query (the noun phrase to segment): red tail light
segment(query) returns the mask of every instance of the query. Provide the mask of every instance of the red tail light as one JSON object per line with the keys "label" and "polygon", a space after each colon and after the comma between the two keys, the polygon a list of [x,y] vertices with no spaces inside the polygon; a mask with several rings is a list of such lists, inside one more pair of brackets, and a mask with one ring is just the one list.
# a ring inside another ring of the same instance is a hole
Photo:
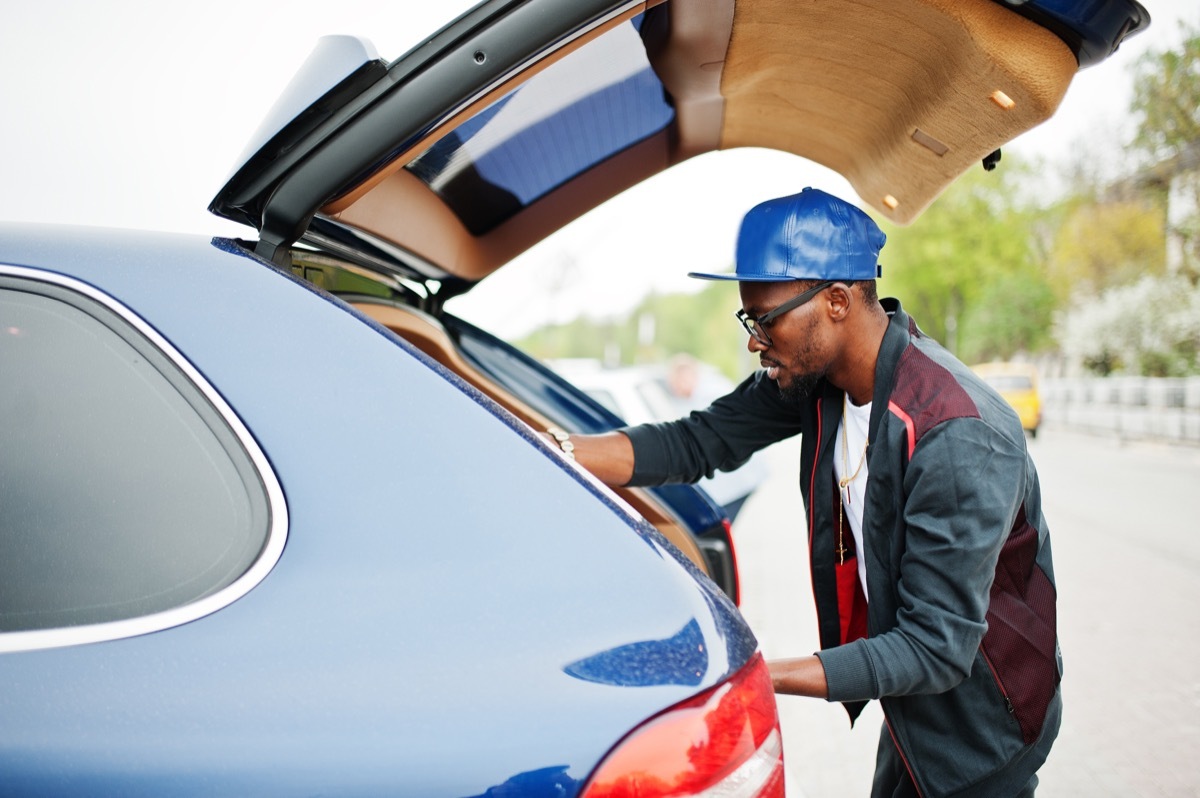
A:
{"label": "red tail light", "polygon": [[784,798],[784,781],[782,743],[771,680],[762,655],[758,654],[728,681],[653,718],[626,737],[598,766],[579,798],[661,798],[691,796],[710,798]]}

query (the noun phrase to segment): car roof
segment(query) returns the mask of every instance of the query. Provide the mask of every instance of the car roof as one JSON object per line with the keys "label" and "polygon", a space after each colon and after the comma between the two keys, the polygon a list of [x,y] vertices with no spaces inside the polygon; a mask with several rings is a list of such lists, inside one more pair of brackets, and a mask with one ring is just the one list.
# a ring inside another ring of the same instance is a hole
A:
{"label": "car roof", "polygon": [[358,58],[322,59],[324,75],[310,63],[302,79],[322,92],[300,113],[294,90],[284,99],[289,119],[258,134],[265,143],[247,157],[212,203],[211,210],[260,229],[259,253],[284,264],[288,247],[298,240],[404,274],[467,287],[610,197],[698,154],[742,147],[766,147],[805,157],[841,173],[874,211],[902,225],[913,221],[953,180],[1053,113],[1081,64],[1095,63],[1150,20],[1135,0],[1114,0],[1103,5],[1035,0],[1013,7],[995,0],[837,0],[800,4],[771,0],[671,0],[633,3],[610,0],[488,0],[391,65],[372,58],[366,45]]}

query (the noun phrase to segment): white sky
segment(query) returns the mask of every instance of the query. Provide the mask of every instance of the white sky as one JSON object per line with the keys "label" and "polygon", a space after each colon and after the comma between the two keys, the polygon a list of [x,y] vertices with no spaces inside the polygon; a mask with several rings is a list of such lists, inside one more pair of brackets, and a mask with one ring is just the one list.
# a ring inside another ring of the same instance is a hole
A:
{"label": "white sky", "polygon": [[[192,4],[144,0],[43,0],[8,4],[0,37],[0,220],[65,223],[243,236],[254,231],[212,216],[205,210],[265,113],[321,35],[346,32],[371,39],[383,59],[392,60],[474,3],[464,0],[297,0],[284,4],[267,0],[213,0]],[[802,159],[760,151],[715,153],[689,162],[586,217],[501,271],[450,308],[501,335],[517,335],[546,320],[565,320],[582,312],[599,317],[628,310],[648,291],[696,290],[702,286],[684,276],[688,270],[729,268],[739,216],[755,202],[813,185],[858,201],[843,179]],[[1119,143],[1129,135],[1130,64],[1149,47],[1159,49],[1179,43],[1177,19],[1200,22],[1195,0],[1143,0],[1154,21],[1149,31],[1132,39],[1109,61],[1080,73],[1055,117],[1005,149],[1027,157],[1045,156],[1050,173],[1080,148],[1119,157]]]}

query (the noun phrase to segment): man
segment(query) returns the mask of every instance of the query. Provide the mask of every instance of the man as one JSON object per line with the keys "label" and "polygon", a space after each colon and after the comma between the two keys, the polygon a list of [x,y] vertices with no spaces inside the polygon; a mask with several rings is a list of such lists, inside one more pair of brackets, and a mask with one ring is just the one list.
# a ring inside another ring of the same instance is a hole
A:
{"label": "man", "polygon": [[998,395],[919,329],[895,300],[876,299],[877,257],[886,237],[862,211],[816,189],[763,203],[747,213],[739,233],[735,274],[691,277],[738,280],[743,309],[737,313],[764,368],[711,406],[682,420],[569,439],[578,462],[612,485],[648,485],[691,480],[742,464],[755,450],[801,433],[801,487],[822,650],[815,655],[770,662],[776,692],[843,701],[853,720],[868,699],[880,699],[884,712],[873,796],[1032,796],[1040,767],[1057,733],[1061,716],[1054,584],[1047,528],[1041,514],[1038,482],[1017,416]]}

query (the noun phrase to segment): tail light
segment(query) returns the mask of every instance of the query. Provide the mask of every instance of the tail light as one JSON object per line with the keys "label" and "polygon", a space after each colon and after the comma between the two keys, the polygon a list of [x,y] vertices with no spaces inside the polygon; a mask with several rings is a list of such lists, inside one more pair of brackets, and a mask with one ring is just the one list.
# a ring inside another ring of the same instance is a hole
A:
{"label": "tail light", "polygon": [[710,798],[784,798],[784,779],[782,743],[772,683],[762,655],[758,654],[730,680],[667,710],[636,729],[611,751],[594,773],[579,798],[661,798],[691,796]]}

